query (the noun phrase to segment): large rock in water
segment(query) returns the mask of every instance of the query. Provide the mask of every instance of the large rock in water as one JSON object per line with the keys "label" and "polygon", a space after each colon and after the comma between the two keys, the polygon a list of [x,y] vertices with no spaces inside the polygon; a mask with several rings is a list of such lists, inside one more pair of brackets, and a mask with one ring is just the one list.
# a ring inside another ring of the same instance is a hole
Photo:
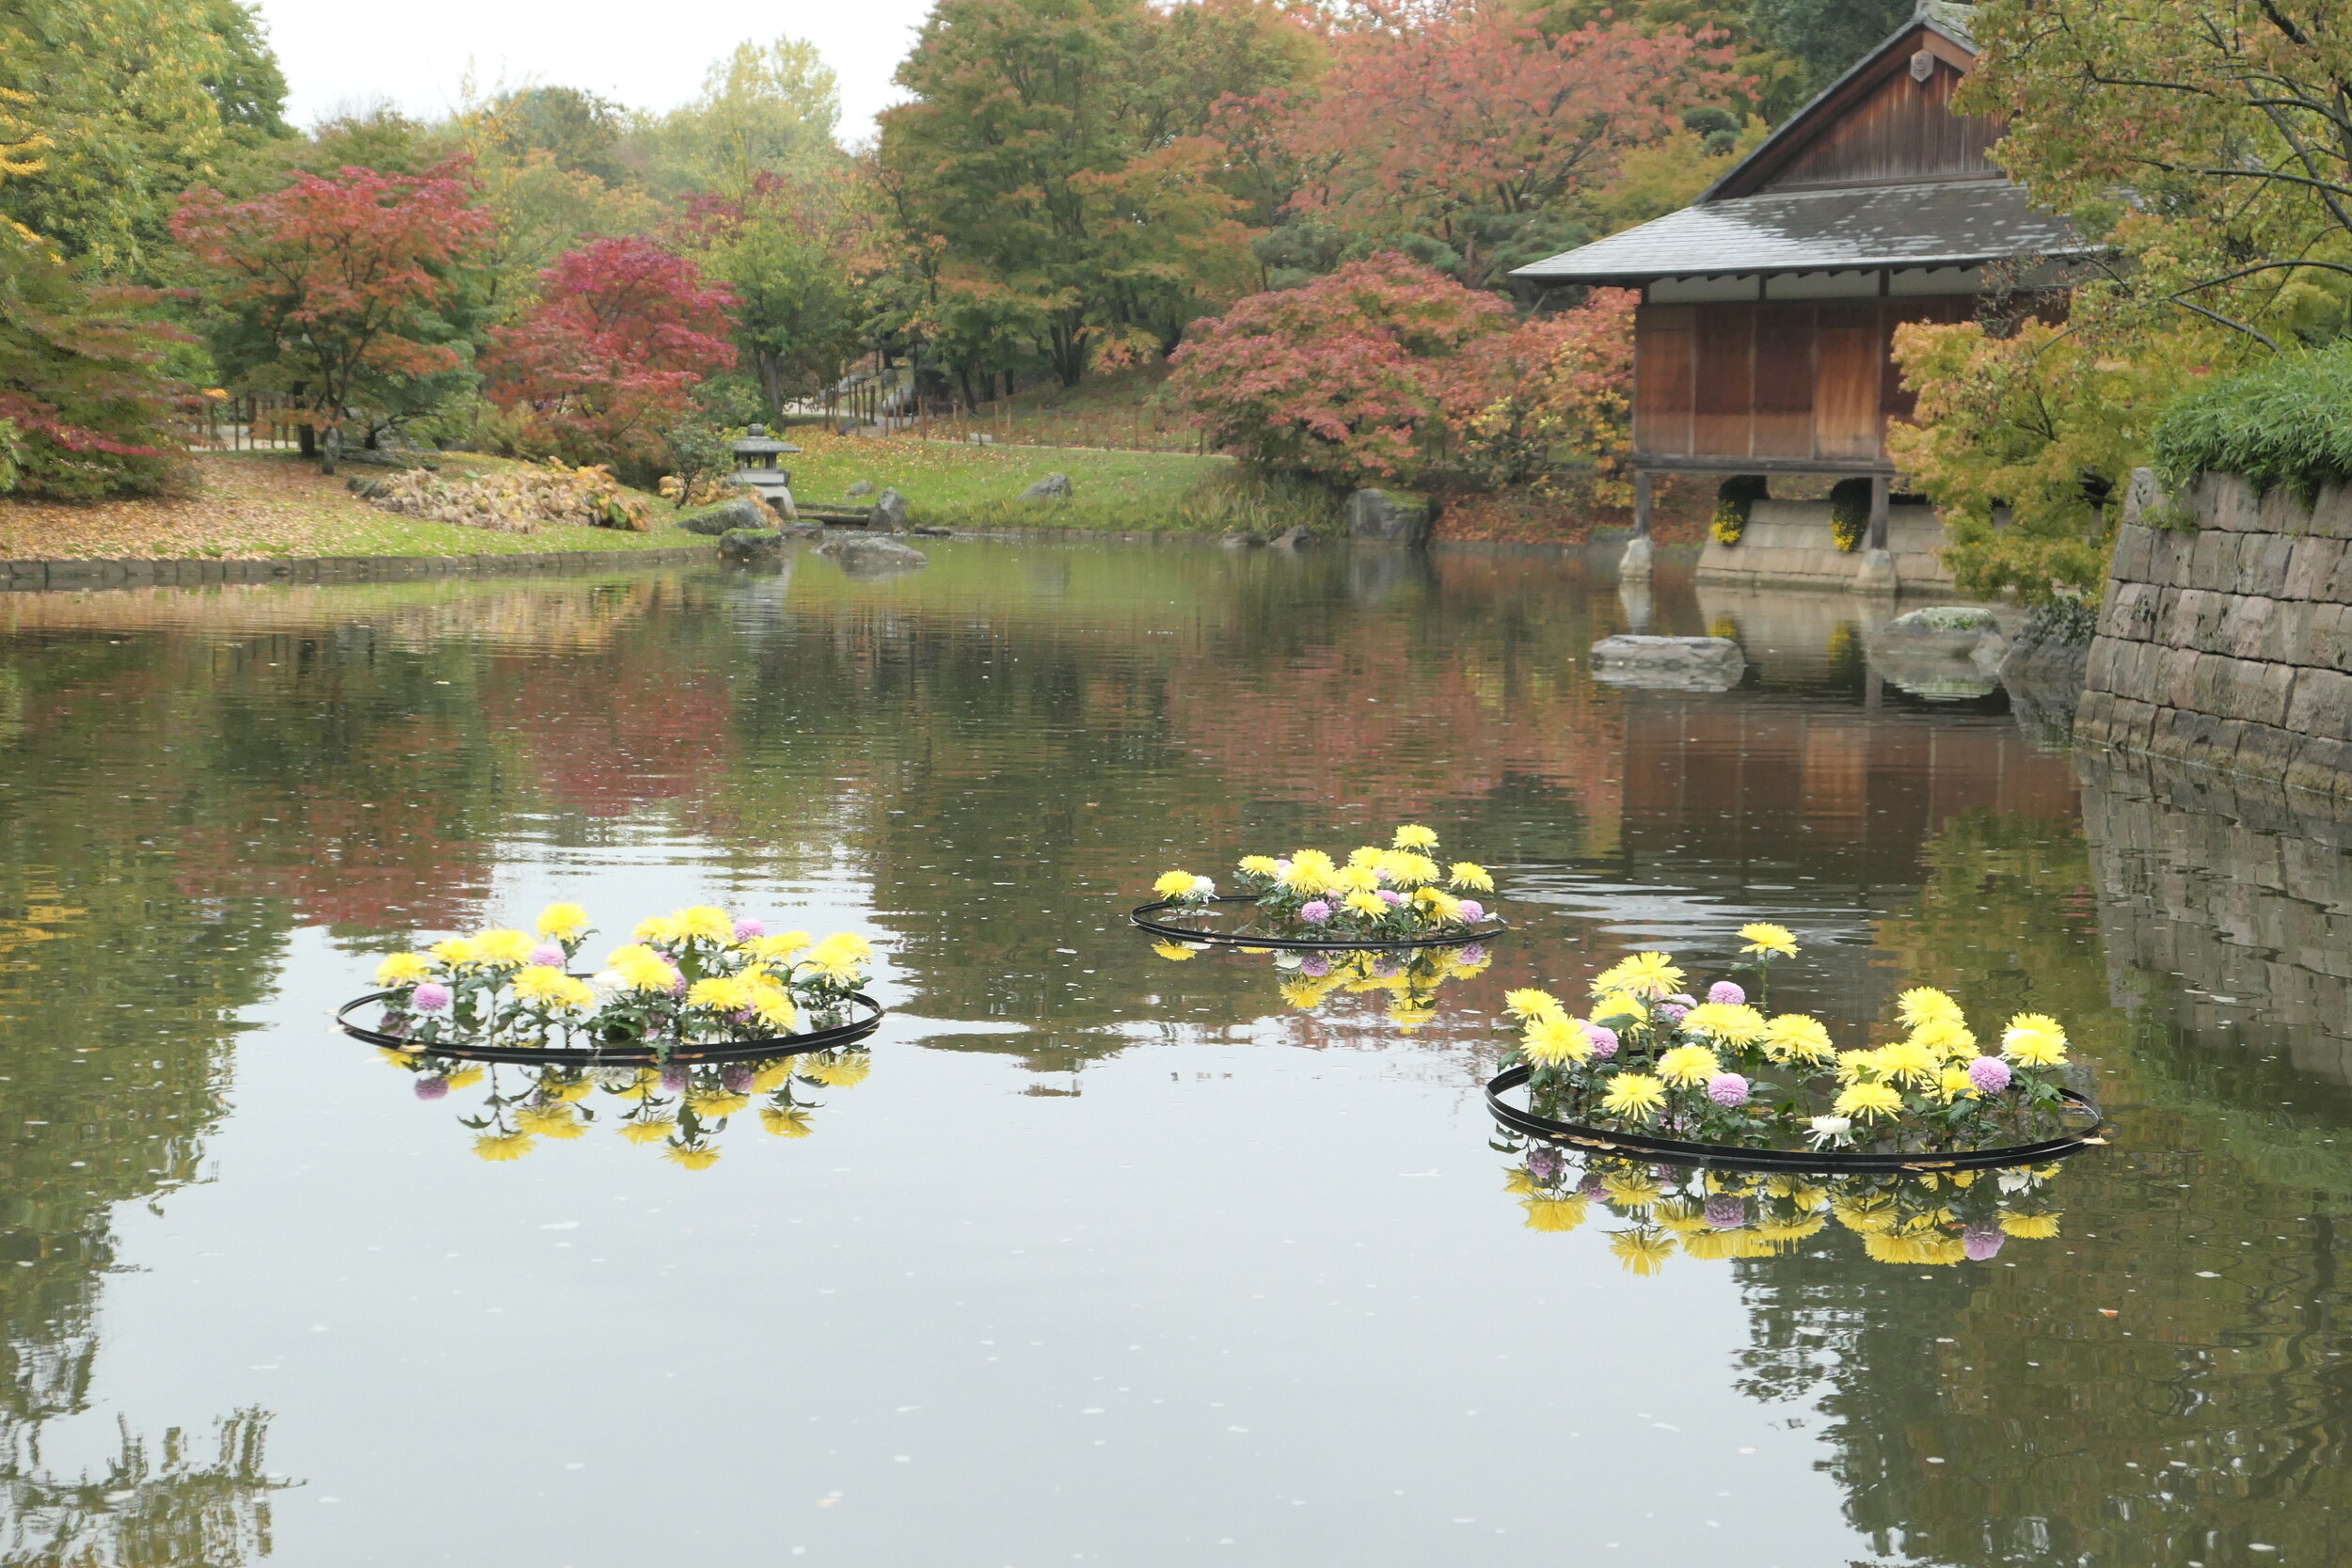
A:
{"label": "large rock in water", "polygon": [[1930,606],[1905,612],[1878,626],[1866,640],[1869,667],[1880,677],[1915,695],[1934,700],[1964,700],[1989,695],[1997,684],[1996,673],[2008,647],[1997,614],[1982,606]]}
{"label": "large rock in water", "polygon": [[775,531],[764,527],[755,529],[733,529],[720,536],[718,547],[722,560],[738,561],[751,561],[781,554],[782,535]]}
{"label": "large rock in water", "polygon": [[1747,665],[1744,652],[1735,641],[1710,637],[1677,637],[1620,634],[1593,644],[1591,651],[1597,679],[1612,685],[1653,689],[1699,691],[1726,691],[1740,683]]}
{"label": "large rock in water", "polygon": [[818,553],[834,561],[850,576],[879,576],[919,568],[928,563],[927,555],[894,539],[865,533],[849,533],[822,545]]}
{"label": "large rock in water", "polygon": [[1374,488],[1357,489],[1350,497],[1347,509],[1349,537],[1356,540],[1420,547],[1427,545],[1435,521],[1435,505],[1422,497]]}
{"label": "large rock in water", "polygon": [[870,527],[875,532],[904,532],[909,521],[909,507],[905,498],[892,486],[881,491],[875,500]]}
{"label": "large rock in water", "polygon": [[685,519],[676,525],[691,532],[713,538],[721,537],[732,531],[767,529],[773,523],[772,515],[762,503],[747,497],[736,497]]}
{"label": "large rock in water", "polygon": [[1072,483],[1065,473],[1053,472],[1025,489],[1020,498],[1023,501],[1065,500],[1073,496]]}

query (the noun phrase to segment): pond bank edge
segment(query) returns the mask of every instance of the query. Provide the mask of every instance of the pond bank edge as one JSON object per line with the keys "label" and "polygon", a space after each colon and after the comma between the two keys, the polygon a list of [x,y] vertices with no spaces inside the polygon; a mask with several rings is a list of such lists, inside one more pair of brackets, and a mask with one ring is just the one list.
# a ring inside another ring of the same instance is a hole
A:
{"label": "pond bank edge", "polygon": [[288,582],[330,583],[583,571],[616,565],[672,565],[715,562],[719,558],[715,544],[659,549],[555,552],[530,554],[428,557],[355,557],[152,560],[137,558],[0,561],[0,591],[16,591]]}

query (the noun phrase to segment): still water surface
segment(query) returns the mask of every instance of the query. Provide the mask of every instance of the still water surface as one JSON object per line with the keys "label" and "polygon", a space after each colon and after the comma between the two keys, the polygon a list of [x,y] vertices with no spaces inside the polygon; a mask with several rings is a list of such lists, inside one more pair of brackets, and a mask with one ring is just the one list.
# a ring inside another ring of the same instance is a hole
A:
{"label": "still water surface", "polygon": [[[2049,750],[1999,695],[1873,663],[1852,604],[1708,593],[1671,579],[1638,603],[1572,562],[1495,555],[1279,557],[1201,548],[941,544],[918,575],[863,582],[809,555],[784,569],[537,581],[10,596],[0,600],[0,1562],[358,1563],[1326,1564],[2339,1563],[2352,1558],[2345,1220],[2352,1215],[2352,834],[2288,805]],[[1479,1097],[1507,986],[1569,990],[1635,945],[1719,970],[1747,919],[1783,922],[1807,947],[1773,988],[1851,1042],[1885,1034],[1905,984],[1951,988],[1980,1028],[2025,1006],[2064,1018],[2117,1133],[2053,1180],[2060,1232],[1952,1267],[1885,1266],[1836,1224],[1782,1256],[1626,1269],[1601,1211],[1572,1232],[1535,1228]],[[804,1115],[732,1117],[704,1169],[622,1136],[608,1095],[582,1132],[477,1157],[485,1080],[436,1100],[325,1019],[414,934],[523,920],[550,898],[589,905],[608,933],[690,901],[877,938],[888,1021],[864,1075],[795,1089]],[[1263,958],[1156,958],[1121,919],[1155,873],[1313,842],[1340,851],[1405,819],[1493,867],[1516,933],[1410,1032],[1370,991],[1294,1012]],[[1624,693],[1589,678],[1588,644],[1628,625],[1741,636],[1756,669],[1730,694]]]}

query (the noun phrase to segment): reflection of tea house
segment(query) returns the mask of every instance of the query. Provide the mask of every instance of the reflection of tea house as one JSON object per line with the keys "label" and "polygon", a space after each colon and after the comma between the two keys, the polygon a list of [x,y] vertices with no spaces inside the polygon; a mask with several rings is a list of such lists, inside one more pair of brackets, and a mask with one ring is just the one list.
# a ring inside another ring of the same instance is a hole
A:
{"label": "reflection of tea house", "polygon": [[[1867,478],[1871,499],[1867,551],[1844,568],[1868,585],[1894,587],[1888,535],[1889,463],[1883,438],[1887,422],[1912,412],[1889,347],[1898,323],[1969,320],[1987,287],[2085,248],[2066,221],[2038,209],[1986,156],[2002,131],[1998,119],[1954,111],[1951,99],[1978,55],[1964,27],[1970,7],[1931,4],[1793,117],[1686,209],[1514,273],[1538,285],[1607,285],[1639,290],[1633,426],[1637,527],[1627,567],[1645,572],[1652,475],[1662,473],[1839,476]],[[1923,507],[1917,524],[1937,544],[1941,533]]]}

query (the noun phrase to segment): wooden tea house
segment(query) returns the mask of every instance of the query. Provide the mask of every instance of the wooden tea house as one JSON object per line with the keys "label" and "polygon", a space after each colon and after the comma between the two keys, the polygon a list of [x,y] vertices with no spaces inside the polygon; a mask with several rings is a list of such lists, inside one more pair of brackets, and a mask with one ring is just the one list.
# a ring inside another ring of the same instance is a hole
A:
{"label": "wooden tea house", "polygon": [[[2087,247],[2065,219],[2041,211],[1986,156],[2002,131],[1998,119],[1954,111],[1951,99],[1978,56],[1965,26],[1970,7],[1928,2],[1915,18],[1814,99],[1686,209],[1515,272],[1538,286],[1603,285],[1638,289],[1634,413],[1635,537],[1624,562],[1629,576],[1647,573],[1651,478],[1658,473],[1862,476],[1870,481],[1869,535],[1860,560],[1834,552],[1820,507],[1819,545],[1783,580],[1839,575],[1862,587],[1898,587],[1887,546],[1890,480],[1884,429],[1913,408],[1890,354],[1891,332],[1900,322],[1968,320],[1994,267],[2016,273],[2083,253]],[[1915,532],[1934,528],[1924,507]]]}

